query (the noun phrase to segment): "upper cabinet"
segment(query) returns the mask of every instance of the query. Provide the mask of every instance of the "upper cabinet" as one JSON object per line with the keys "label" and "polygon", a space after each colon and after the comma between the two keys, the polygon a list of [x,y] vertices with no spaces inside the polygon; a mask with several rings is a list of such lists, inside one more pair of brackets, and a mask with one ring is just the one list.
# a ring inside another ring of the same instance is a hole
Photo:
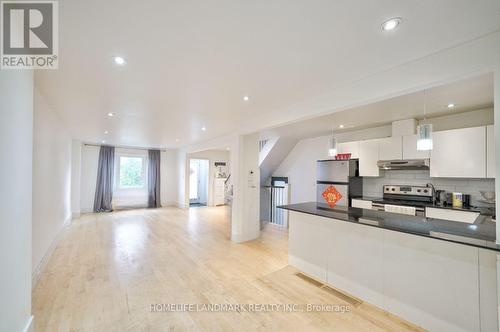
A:
{"label": "upper cabinet", "polygon": [[487,155],[486,153],[487,163],[487,177],[490,178],[495,178],[495,150],[494,129],[494,125],[490,125],[486,127],[486,133],[487,137],[486,141]]}
{"label": "upper cabinet", "polygon": [[379,145],[380,139],[373,140],[359,141],[359,170],[360,176],[379,176],[379,169],[377,165],[377,161],[379,160]]}
{"label": "upper cabinet", "polygon": [[359,158],[359,141],[353,141],[355,142],[350,142],[338,143],[337,149],[338,153],[351,153],[351,158],[356,159],[354,158]]}
{"label": "upper cabinet", "polygon": [[409,136],[404,136],[402,137],[403,145],[403,159],[419,159],[430,158],[430,151],[418,151],[417,148],[417,135],[407,135]]}
{"label": "upper cabinet", "polygon": [[433,132],[433,149],[431,153],[430,177],[437,177],[472,178],[486,178],[486,127],[475,127],[469,128]]}
{"label": "upper cabinet", "polygon": [[379,160],[401,160],[403,157],[402,140],[402,136],[396,137],[390,137],[379,139]]}

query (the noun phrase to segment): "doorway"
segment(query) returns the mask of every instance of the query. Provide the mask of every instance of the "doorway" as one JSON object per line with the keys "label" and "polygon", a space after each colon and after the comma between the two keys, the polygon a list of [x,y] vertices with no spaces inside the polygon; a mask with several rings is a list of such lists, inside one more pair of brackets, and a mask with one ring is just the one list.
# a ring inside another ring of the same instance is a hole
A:
{"label": "doorway", "polygon": [[190,207],[203,206],[207,206],[208,200],[208,193],[209,171],[209,161],[205,159],[190,159],[189,191],[189,199]]}

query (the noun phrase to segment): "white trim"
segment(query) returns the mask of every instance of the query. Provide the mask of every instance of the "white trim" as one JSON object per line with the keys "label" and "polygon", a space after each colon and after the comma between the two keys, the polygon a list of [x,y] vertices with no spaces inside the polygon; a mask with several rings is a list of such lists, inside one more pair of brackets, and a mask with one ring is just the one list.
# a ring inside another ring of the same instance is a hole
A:
{"label": "white trim", "polygon": [[34,317],[35,316],[31,315],[28,320],[22,332],[32,332],[34,331],[34,327],[33,323]]}
{"label": "white trim", "polygon": [[237,243],[241,243],[257,239],[260,235],[260,230],[259,228],[256,232],[250,233],[235,234],[235,233],[232,234],[231,239],[232,241]]}
{"label": "white trim", "polygon": [[72,219],[71,213],[65,220],[62,226],[54,238],[51,244],[42,258],[40,262],[37,267],[33,270],[32,275],[32,289],[34,289],[40,278],[42,272],[45,268],[49,260],[60,241],[61,234],[62,234],[64,229],[70,224]]}

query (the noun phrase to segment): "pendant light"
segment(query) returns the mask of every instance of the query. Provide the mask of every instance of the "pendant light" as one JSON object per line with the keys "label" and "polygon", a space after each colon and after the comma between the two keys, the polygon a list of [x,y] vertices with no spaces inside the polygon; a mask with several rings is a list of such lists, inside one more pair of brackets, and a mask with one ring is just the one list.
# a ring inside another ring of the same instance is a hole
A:
{"label": "pendant light", "polygon": [[423,123],[419,123],[419,125],[417,128],[417,151],[428,151],[433,149],[432,124],[426,123],[426,110],[427,92],[428,91],[424,90],[424,116]]}
{"label": "pendant light", "polygon": [[335,139],[333,128],[332,130],[332,134],[329,140],[329,144],[328,155],[331,157],[335,157],[337,154],[337,144],[336,137]]}

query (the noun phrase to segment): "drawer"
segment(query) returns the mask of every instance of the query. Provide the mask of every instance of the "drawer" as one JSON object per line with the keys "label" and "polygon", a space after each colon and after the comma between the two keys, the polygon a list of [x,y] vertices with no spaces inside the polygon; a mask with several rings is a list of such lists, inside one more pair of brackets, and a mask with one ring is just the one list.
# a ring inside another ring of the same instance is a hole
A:
{"label": "drawer", "polygon": [[366,209],[372,209],[372,201],[357,199],[352,199],[352,207]]}
{"label": "drawer", "polygon": [[433,218],[447,220],[473,224],[480,214],[479,212],[474,212],[454,210],[450,209],[432,208],[427,207],[425,214],[427,218]]}

